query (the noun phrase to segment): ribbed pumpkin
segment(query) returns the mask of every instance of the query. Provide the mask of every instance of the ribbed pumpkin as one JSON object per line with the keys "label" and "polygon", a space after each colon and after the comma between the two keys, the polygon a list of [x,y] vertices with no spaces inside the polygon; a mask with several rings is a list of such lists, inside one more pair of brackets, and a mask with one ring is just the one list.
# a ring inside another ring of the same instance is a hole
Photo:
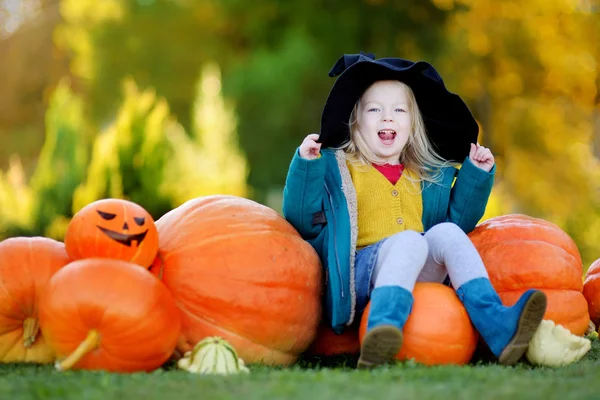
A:
{"label": "ribbed pumpkin", "polygon": [[[479,336],[472,324],[466,310],[453,289],[439,283],[417,282],[413,291],[414,302],[411,313],[403,329],[404,340],[401,349],[396,358],[401,361],[413,359],[417,362],[427,365],[444,365],[448,364],[463,365],[470,361],[476,349]],[[359,332],[361,344],[366,332],[370,303],[370,301],[362,316]]]}
{"label": "ribbed pumpkin", "polygon": [[48,238],[38,237],[14,237],[0,242],[0,361],[7,362],[19,362],[52,363],[55,358],[55,353],[47,343],[39,329],[37,301],[42,291],[54,274],[69,262],[63,243]]}
{"label": "ribbed pumpkin", "polygon": [[353,327],[349,327],[341,334],[335,334],[331,328],[325,325],[321,325],[318,330],[316,338],[307,351],[307,354],[318,356],[330,356],[346,354],[358,354],[360,351],[360,344],[359,340],[358,329]]}
{"label": "ribbed pumpkin", "polygon": [[51,279],[42,295],[39,308],[41,329],[47,342],[56,350],[58,362],[57,366],[59,370],[74,369],[103,370],[117,372],[151,371],[161,366],[173,354],[180,331],[181,321],[180,314],[169,291],[157,278],[135,264],[119,260],[91,258],[72,262],[56,273]]}
{"label": "ribbed pumpkin", "polygon": [[315,251],[290,224],[272,209],[250,200],[234,196],[215,195],[191,200],[164,215],[156,223],[159,234],[159,256],[151,271],[161,278],[172,293],[182,313],[182,335],[177,347],[182,355],[207,336],[219,336],[230,342],[246,362],[285,365],[293,363],[315,338],[320,318],[320,296],[322,275],[320,261]]}
{"label": "ribbed pumpkin", "polygon": [[137,204],[123,199],[110,198],[95,201],[87,205],[77,212],[68,224],[65,239],[65,244],[68,255],[74,260],[96,257],[118,259],[134,263],[147,268],[151,265],[155,258],[158,250],[158,235],[153,218],[144,208]]}
{"label": "ribbed pumpkin", "polygon": [[519,214],[511,214],[489,219],[476,227],[469,235],[482,258],[493,286],[499,294],[504,304],[512,306],[526,289],[535,288],[544,291],[548,299],[548,304],[544,319],[548,319],[568,329],[575,335],[584,335],[589,323],[588,307],[582,292],[582,281],[583,269],[581,257],[576,245],[569,235],[554,224],[545,220]]}
{"label": "ribbed pumpkin", "polygon": [[600,327],[600,258],[591,264],[586,273],[586,274],[583,286],[583,294],[587,302],[590,317],[595,326]]}

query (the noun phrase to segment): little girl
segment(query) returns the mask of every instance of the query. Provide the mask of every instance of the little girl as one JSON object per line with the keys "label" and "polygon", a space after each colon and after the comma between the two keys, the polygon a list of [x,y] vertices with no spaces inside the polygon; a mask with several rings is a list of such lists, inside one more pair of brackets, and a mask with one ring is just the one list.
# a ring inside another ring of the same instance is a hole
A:
{"label": "little girl", "polygon": [[370,298],[371,306],[358,364],[358,368],[373,367],[393,360],[403,344],[402,331],[413,305],[412,291],[416,281],[443,282],[448,278],[482,338],[502,364],[515,364],[524,353],[546,310],[546,297],[541,290],[528,290],[513,307],[505,307],[491,284],[481,258],[467,235],[482,217],[491,191],[495,169],[494,158],[490,150],[477,144],[478,125],[460,97],[448,91],[438,73],[430,64],[395,58],[374,59],[374,55],[361,53],[341,56],[330,72],[331,77],[339,75],[330,93],[322,114],[321,133],[308,135],[297,150],[291,162],[284,191],[283,215],[317,251],[325,268],[325,313],[327,321],[335,332],[340,333],[360,317]]}

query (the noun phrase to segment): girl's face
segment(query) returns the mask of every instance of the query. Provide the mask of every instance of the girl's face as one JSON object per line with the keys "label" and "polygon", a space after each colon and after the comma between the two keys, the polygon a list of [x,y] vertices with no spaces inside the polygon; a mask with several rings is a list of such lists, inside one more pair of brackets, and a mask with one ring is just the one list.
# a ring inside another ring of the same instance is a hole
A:
{"label": "girl's face", "polygon": [[396,81],[378,81],[369,87],[361,97],[357,115],[358,132],[361,136],[369,149],[380,159],[386,163],[393,164],[398,164],[400,155],[408,140],[412,125],[409,100],[404,88]]}

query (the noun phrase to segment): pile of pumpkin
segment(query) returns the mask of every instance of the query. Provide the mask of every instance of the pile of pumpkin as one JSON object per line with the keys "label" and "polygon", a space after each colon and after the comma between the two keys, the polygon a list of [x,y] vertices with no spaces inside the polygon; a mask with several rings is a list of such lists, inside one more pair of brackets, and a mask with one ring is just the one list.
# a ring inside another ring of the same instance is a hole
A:
{"label": "pile of pumpkin", "polygon": [[56,363],[59,369],[99,369],[124,372],[148,371],[158,368],[172,357],[179,360],[204,338],[215,336],[228,340],[246,362],[285,365],[293,363],[314,339],[320,318],[321,266],[316,252],[300,236],[290,224],[273,210],[250,200],[231,196],[210,196],[192,200],[171,211],[155,222],[140,205],[120,199],[105,199],[88,204],[73,217],[68,226],[64,243],[41,237],[15,237],[0,242],[0,361]]}
{"label": "pile of pumpkin", "polygon": [[[358,323],[339,336],[321,324],[322,267],[315,251],[284,218],[270,208],[242,197],[216,195],[190,200],[155,221],[140,205],[119,199],[105,199],[88,204],[70,220],[64,243],[43,237],[15,237],[0,242],[0,361],[56,362],[59,369],[99,369],[122,372],[149,371],[158,368],[170,358],[181,359],[202,339],[219,336],[231,344],[245,362],[290,366],[304,352],[318,355],[357,354],[369,310]],[[486,265],[493,283],[506,305],[514,303],[523,291],[533,286],[547,292],[549,303],[545,317],[582,336],[589,324],[588,305],[596,322],[600,316],[600,265],[589,270],[591,284],[582,289],[582,261],[572,239],[554,224],[520,215],[512,215],[488,220],[470,234]],[[415,289],[413,310],[405,328],[405,341],[397,359],[412,359],[425,364],[464,364],[471,360],[479,338],[453,289],[440,284],[418,283]]]}

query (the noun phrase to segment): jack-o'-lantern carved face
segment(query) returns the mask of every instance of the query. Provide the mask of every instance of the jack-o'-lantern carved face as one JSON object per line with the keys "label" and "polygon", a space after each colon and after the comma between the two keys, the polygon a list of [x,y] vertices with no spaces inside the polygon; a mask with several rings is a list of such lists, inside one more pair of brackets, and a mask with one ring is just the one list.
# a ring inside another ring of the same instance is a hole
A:
{"label": "jack-o'-lantern carved face", "polygon": [[65,239],[65,244],[67,252],[72,259],[78,259],[94,257],[121,259],[135,263],[148,268],[155,257],[158,250],[158,234],[152,217],[144,208],[130,201],[119,199],[103,199],[89,204],[78,212],[69,223]]}
{"label": "jack-o'-lantern carved face", "polygon": [[[109,237],[114,240],[127,246],[131,246],[132,242],[136,245],[140,245],[144,239],[148,231],[146,227],[146,216],[134,216],[129,223],[122,218],[117,218],[118,214],[103,211],[96,209],[97,212],[101,219],[108,222],[103,224],[102,221],[98,221],[97,227]],[[129,229],[131,224],[133,229]]]}

